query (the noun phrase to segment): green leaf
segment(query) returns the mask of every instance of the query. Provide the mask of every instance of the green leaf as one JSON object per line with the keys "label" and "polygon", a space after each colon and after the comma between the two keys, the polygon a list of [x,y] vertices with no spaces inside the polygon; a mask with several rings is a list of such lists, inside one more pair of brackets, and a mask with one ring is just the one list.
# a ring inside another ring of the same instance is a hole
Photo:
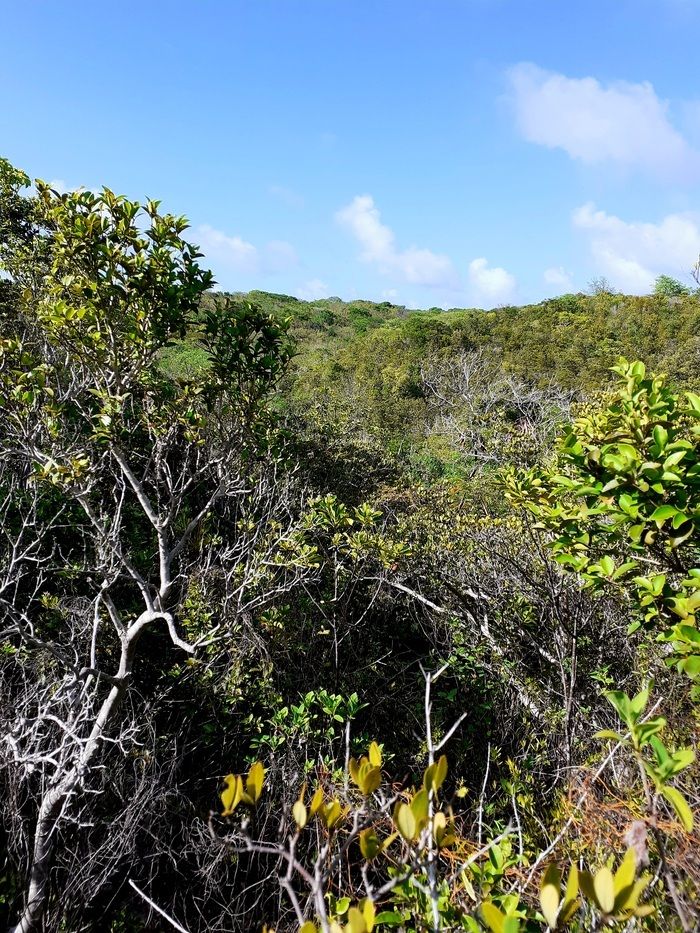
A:
{"label": "green leaf", "polygon": [[606,691],[605,696],[617,712],[620,717],[626,724],[631,725],[633,720],[632,719],[629,697],[623,691]]}
{"label": "green leaf", "polygon": [[700,416],[700,397],[694,393],[690,392],[686,392],[685,395],[687,400],[690,407],[690,411],[695,415]]}
{"label": "green leaf", "polygon": [[615,565],[613,559],[608,554],[601,559],[599,563],[601,570],[605,576],[612,576],[615,569]]}
{"label": "green leaf", "polygon": [[663,463],[664,470],[670,470],[681,462],[687,454],[687,450],[678,450],[671,454]]}
{"label": "green leaf", "polygon": [[362,855],[365,859],[370,860],[376,857],[380,850],[380,844],[374,827],[369,827],[359,833],[359,843]]}
{"label": "green leaf", "polygon": [[596,733],[595,733],[594,737],[598,739],[607,739],[615,741],[622,741],[622,736],[615,732],[611,730],[602,730]]}
{"label": "green leaf", "polygon": [[665,521],[675,516],[678,510],[674,506],[668,505],[662,505],[655,509],[655,510],[651,515],[649,520],[655,522],[659,528],[661,527]]}
{"label": "green leaf", "polygon": [[382,924],[388,926],[400,926],[404,921],[403,915],[395,911],[383,911],[378,914],[375,919],[375,925]]}
{"label": "green leaf", "polygon": [[700,655],[692,655],[681,660],[678,666],[683,672],[691,678],[694,679],[700,676]]}
{"label": "green leaf", "polygon": [[644,688],[630,700],[630,709],[635,718],[638,719],[644,711],[648,702],[651,684],[649,684]]}
{"label": "green leaf", "polygon": [[668,442],[668,431],[660,425],[655,425],[653,432],[653,437],[656,444],[661,451],[664,448]]}

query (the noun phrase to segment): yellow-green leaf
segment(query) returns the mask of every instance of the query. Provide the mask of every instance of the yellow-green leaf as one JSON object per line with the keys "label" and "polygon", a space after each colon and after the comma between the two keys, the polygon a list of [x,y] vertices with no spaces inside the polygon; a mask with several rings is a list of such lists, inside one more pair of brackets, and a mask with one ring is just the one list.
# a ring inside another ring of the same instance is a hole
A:
{"label": "yellow-green leaf", "polygon": [[561,879],[561,875],[558,869],[554,864],[550,864],[547,869],[544,875],[540,891],[540,902],[542,913],[549,927],[555,930],[559,911],[561,889],[560,885]]}
{"label": "yellow-green leaf", "polygon": [[636,910],[639,899],[651,880],[651,874],[645,874],[635,882],[630,893],[626,899],[625,908],[628,910]]}
{"label": "yellow-green leaf", "polygon": [[371,861],[380,851],[380,844],[375,830],[372,826],[360,832],[359,837],[359,843],[361,852],[364,858]]}
{"label": "yellow-green leaf", "polygon": [[381,751],[378,744],[374,740],[369,747],[369,760],[372,765],[376,767],[380,768],[382,764],[382,758]]}
{"label": "yellow-green leaf", "polygon": [[316,814],[322,805],[324,800],[324,796],[322,788],[318,787],[313,796],[310,803],[310,812],[313,817]]}
{"label": "yellow-green leaf", "polygon": [[445,815],[442,811],[438,811],[433,818],[433,835],[438,846],[442,845],[446,837],[447,819]]}
{"label": "yellow-green leaf", "polygon": [[694,819],[692,811],[685,798],[675,787],[667,786],[662,787],[662,794],[672,805],[685,830],[691,833],[694,823]]}
{"label": "yellow-green leaf", "polygon": [[407,841],[412,842],[416,835],[416,820],[409,805],[402,803],[398,803],[394,811],[394,822],[402,837]]}
{"label": "yellow-green leaf", "polygon": [[348,912],[348,921],[346,929],[349,933],[368,933],[368,929],[362,912],[356,907],[351,907]]}
{"label": "yellow-green leaf", "polygon": [[367,797],[378,788],[381,782],[381,769],[378,767],[372,767],[368,762],[360,767],[357,782],[362,793]]}
{"label": "yellow-green leaf", "polygon": [[596,902],[596,896],[593,883],[593,878],[590,872],[586,871],[579,871],[578,874],[579,886],[586,899],[594,903]]}
{"label": "yellow-green leaf", "polygon": [[426,770],[424,776],[423,785],[426,791],[431,791],[436,794],[444,781],[447,774],[447,759],[444,754],[440,759],[429,766]]}
{"label": "yellow-green leaf", "polygon": [[306,806],[301,799],[295,802],[292,809],[293,818],[299,830],[303,830],[307,823],[308,815]]}
{"label": "yellow-green leaf", "polygon": [[617,910],[621,905],[617,903],[621,893],[632,886],[634,881],[636,870],[636,858],[634,850],[629,847],[621,863],[614,876],[615,906]]}
{"label": "yellow-green leaf", "polygon": [[601,910],[606,914],[612,913],[614,909],[615,898],[614,879],[611,871],[607,866],[603,866],[596,874],[593,880],[593,885],[597,902]]}
{"label": "yellow-green leaf", "polygon": [[367,929],[368,933],[372,933],[374,927],[376,912],[374,903],[368,898],[364,898],[360,905]]}
{"label": "yellow-green leaf", "polygon": [[424,788],[415,794],[410,804],[411,810],[414,816],[417,830],[420,831],[428,818],[429,804],[429,799],[428,794]]}
{"label": "yellow-green leaf", "polygon": [[436,770],[433,782],[433,787],[434,793],[438,791],[442,785],[447,775],[448,768],[447,757],[443,754],[436,763]]}
{"label": "yellow-green leaf", "polygon": [[489,929],[493,933],[503,933],[505,916],[491,901],[485,900],[481,906],[481,912],[484,920]]}
{"label": "yellow-green leaf", "polygon": [[343,810],[340,803],[337,799],[334,799],[326,806],[320,809],[319,812],[324,823],[328,829],[332,829],[343,818]]}
{"label": "yellow-green leaf", "polygon": [[560,921],[567,924],[578,908],[579,878],[578,868],[573,863],[570,867],[564,898],[560,911]]}

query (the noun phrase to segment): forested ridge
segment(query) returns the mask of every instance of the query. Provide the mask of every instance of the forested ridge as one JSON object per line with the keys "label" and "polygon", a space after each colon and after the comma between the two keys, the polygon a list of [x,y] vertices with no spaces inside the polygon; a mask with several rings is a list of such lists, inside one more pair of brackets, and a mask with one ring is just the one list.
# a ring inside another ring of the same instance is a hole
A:
{"label": "forested ridge", "polygon": [[700,922],[699,769],[700,633],[700,296],[665,279],[650,296],[625,296],[601,287],[523,307],[410,311],[395,304],[218,292],[183,218],[104,190],[59,193],[0,159],[0,853],[0,924],[14,931],[348,931],[695,930]]}

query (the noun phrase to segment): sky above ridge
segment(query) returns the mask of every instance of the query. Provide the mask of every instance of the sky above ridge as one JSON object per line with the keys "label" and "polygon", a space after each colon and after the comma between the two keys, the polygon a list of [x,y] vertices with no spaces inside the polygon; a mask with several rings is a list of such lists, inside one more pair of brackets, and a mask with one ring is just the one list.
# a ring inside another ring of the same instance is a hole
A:
{"label": "sky above ridge", "polygon": [[165,209],[190,217],[189,237],[199,244],[222,289],[262,289],[310,299],[332,296],[385,300],[413,307],[492,307],[586,289],[593,278],[604,277],[621,292],[646,293],[661,272],[690,283],[689,271],[700,253],[700,0],[215,0],[99,3],[28,0],[3,4],[0,64],[0,155],[59,188],[107,186],[131,197],[160,197]]}

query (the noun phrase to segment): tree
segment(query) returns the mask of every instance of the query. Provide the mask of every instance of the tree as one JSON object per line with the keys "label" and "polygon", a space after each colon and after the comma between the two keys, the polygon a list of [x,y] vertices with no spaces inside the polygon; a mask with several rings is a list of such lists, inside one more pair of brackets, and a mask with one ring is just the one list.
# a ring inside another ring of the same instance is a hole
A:
{"label": "tree", "polygon": [[599,295],[610,295],[615,294],[615,290],[607,278],[603,276],[592,278],[592,280],[588,283],[588,290],[589,294],[594,296]]}
{"label": "tree", "polygon": [[[91,825],[91,803],[103,790],[105,764],[137,742],[143,724],[135,714],[140,652],[157,650],[167,666],[172,652],[186,657],[231,628],[231,620],[292,583],[299,566],[272,559],[289,511],[268,470],[275,434],[266,401],[289,358],[281,325],[246,303],[226,302],[200,314],[200,300],[213,278],[199,264],[200,253],[183,238],[185,219],[160,212],[158,201],[140,204],[108,191],[59,194],[37,181],[37,199],[22,198],[26,176],[3,165],[0,208],[1,260],[14,300],[2,306],[0,353],[0,621],[3,644],[3,722],[6,741],[0,761],[12,801],[25,794],[35,805],[26,901],[14,931],[24,933],[42,928],[51,897],[51,868],[62,841]],[[199,379],[173,381],[159,366],[161,350],[187,333],[203,347],[209,363]],[[218,604],[191,641],[178,623],[194,584],[217,590]],[[161,626],[168,632],[169,649],[154,635]],[[18,853],[29,846],[28,838],[13,843]]]}
{"label": "tree", "polygon": [[458,450],[469,466],[472,473],[510,463],[533,462],[545,450],[549,450],[556,430],[567,417],[572,395],[553,383],[544,389],[531,385],[521,378],[504,372],[498,358],[490,358],[482,351],[462,352],[458,354],[429,357],[421,363],[421,384],[432,418],[431,433],[448,438],[450,451]]}
{"label": "tree", "polygon": [[665,298],[687,296],[690,292],[689,288],[670,276],[663,274],[657,277],[655,281],[654,294]]}

